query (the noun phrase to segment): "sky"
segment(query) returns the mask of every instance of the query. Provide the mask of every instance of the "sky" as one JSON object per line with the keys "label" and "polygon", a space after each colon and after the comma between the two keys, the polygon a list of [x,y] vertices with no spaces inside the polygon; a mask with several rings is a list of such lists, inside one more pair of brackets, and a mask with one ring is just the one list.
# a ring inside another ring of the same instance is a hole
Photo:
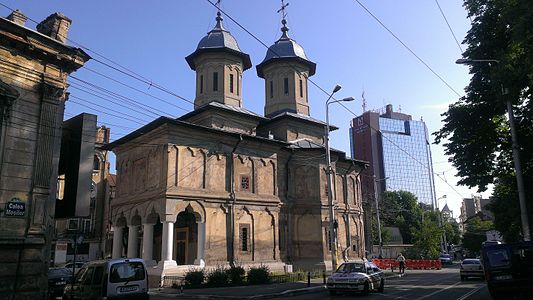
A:
{"label": "sky", "polygon": [[[455,60],[461,57],[461,52],[440,10],[439,5],[457,39],[461,42],[471,25],[461,1],[431,0],[338,0],[334,1],[290,0],[286,11],[290,37],[297,41],[305,50],[307,57],[317,64],[316,74],[311,79],[317,86],[309,84],[309,104],[312,117],[325,121],[325,103],[327,96],[323,90],[330,92],[337,83],[343,87],[335,96],[339,99],[351,96],[357,100],[345,104],[350,111],[338,105],[330,105],[330,122],[340,129],[331,133],[331,146],[350,154],[349,128],[351,119],[363,112],[362,103],[363,91],[367,110],[380,109],[392,103],[394,110],[412,115],[415,120],[423,119],[432,134],[443,126],[441,114],[464,93],[464,88],[470,80],[467,67],[455,64]],[[184,59],[195,50],[198,43],[215,25],[216,9],[208,0],[152,1],[132,0],[128,1],[14,0],[0,0],[7,7],[20,10],[31,19],[25,25],[35,30],[36,24],[54,12],[61,12],[72,20],[68,44],[75,46],[84,45],[93,59],[69,79],[70,100],[66,103],[65,120],[83,112],[96,114],[100,124],[111,128],[111,140],[115,140],[162,115],[178,117],[192,110],[195,93],[195,75]],[[242,83],[243,107],[262,115],[264,106],[264,80],[258,77],[254,67],[264,59],[267,50],[281,35],[280,0],[222,0],[221,10],[229,16],[224,16],[224,25],[237,40],[242,51],[250,55],[253,67],[244,73]],[[456,171],[445,156],[442,145],[431,145],[435,176],[436,194],[441,208],[447,203],[455,217],[459,216],[462,198],[470,198],[477,190],[457,185]],[[86,93],[88,85],[84,81],[148,106],[127,105],[126,100],[100,97]],[[115,63],[135,73],[139,81],[102,64],[115,65]],[[0,5],[0,15],[7,16],[11,11]],[[170,92],[164,92],[154,87],[159,86]]]}

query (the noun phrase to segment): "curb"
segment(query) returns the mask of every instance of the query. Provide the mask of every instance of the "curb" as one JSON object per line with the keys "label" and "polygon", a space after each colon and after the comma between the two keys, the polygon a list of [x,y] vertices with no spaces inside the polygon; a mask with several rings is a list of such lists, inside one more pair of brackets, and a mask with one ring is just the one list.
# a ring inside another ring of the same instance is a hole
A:
{"label": "curb", "polygon": [[159,296],[165,296],[180,299],[266,299],[279,298],[298,295],[315,292],[325,288],[325,286],[321,285],[320,286],[308,287],[298,289],[286,290],[282,292],[269,294],[248,296],[233,296],[211,295],[193,295],[189,294],[169,293],[160,290],[156,291],[150,291],[149,294]]}

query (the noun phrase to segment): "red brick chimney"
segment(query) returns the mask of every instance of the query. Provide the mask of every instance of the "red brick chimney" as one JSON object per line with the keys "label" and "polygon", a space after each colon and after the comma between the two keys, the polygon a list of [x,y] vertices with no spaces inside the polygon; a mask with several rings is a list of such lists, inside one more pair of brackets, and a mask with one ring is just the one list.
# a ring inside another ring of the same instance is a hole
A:
{"label": "red brick chimney", "polygon": [[67,38],[68,32],[72,21],[67,17],[61,13],[56,12],[48,17],[36,26],[37,31],[41,33],[59,41],[65,43]]}

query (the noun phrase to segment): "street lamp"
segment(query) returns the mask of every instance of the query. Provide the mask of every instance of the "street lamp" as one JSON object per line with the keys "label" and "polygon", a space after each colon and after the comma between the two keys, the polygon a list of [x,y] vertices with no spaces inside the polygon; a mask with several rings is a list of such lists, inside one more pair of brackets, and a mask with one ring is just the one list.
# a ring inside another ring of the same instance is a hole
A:
{"label": "street lamp", "polygon": [[333,95],[341,89],[341,85],[336,85],[332,92],[327,99],[325,107],[326,111],[326,121],[325,140],[326,152],[327,168],[326,172],[327,178],[328,198],[329,220],[329,235],[331,242],[332,269],[334,272],[337,267],[337,240],[334,227],[335,219],[334,221],[333,201],[331,177],[332,172],[330,152],[329,141],[329,133],[330,129],[329,122],[329,104],[340,102],[344,102],[356,100],[352,97],[350,97],[338,100],[330,101]]}
{"label": "street lamp", "polygon": [[[529,222],[527,212],[526,200],[519,154],[518,148],[519,149],[514,121],[514,116],[511,100],[507,97],[506,101],[509,121],[510,130],[512,141],[512,150],[515,172],[521,215],[521,222],[524,241],[531,241],[529,226]],[[471,65],[477,63],[499,63],[499,60],[493,59],[459,59],[455,62],[458,64],[464,64]],[[507,90],[502,86],[502,96],[507,95]]]}
{"label": "street lamp", "polygon": [[374,174],[374,178],[375,202],[376,209],[377,223],[378,229],[379,249],[379,255],[381,259],[383,255],[382,250],[382,243],[383,245],[382,238],[381,228],[379,210],[378,200],[378,196],[377,183],[383,181],[387,180],[389,177],[382,178],[377,180],[375,175]]}

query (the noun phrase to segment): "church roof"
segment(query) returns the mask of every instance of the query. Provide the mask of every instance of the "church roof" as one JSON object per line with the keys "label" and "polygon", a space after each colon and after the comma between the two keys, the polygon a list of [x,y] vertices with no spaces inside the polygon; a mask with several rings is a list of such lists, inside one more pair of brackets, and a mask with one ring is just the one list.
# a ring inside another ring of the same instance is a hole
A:
{"label": "church roof", "polygon": [[186,57],[186,60],[192,70],[196,70],[196,66],[194,62],[194,58],[203,53],[210,52],[219,52],[221,51],[230,53],[239,56],[243,61],[243,66],[244,70],[251,68],[251,61],[249,55],[241,51],[235,38],[231,34],[230,32],[225,29],[222,23],[222,18],[220,12],[218,12],[216,20],[217,22],[214,28],[203,37],[198,44],[197,49],[193,53]]}
{"label": "church roof", "polygon": [[284,18],[282,21],[283,26],[281,30],[282,31],[282,35],[279,40],[274,43],[274,45],[270,46],[264,59],[260,64],[256,66],[258,76],[263,78],[263,70],[265,66],[273,62],[278,61],[295,61],[300,62],[309,67],[309,76],[314,75],[316,70],[316,64],[308,59],[302,46],[300,45],[294,40],[289,37],[287,32],[289,31]]}
{"label": "church roof", "polygon": [[[313,118],[307,115],[292,112],[288,111],[284,111],[277,114],[269,118],[271,122],[283,119],[284,118],[291,118],[300,120],[322,126],[326,126],[326,123],[320,120],[316,119]],[[330,131],[333,131],[338,129],[339,128],[335,126],[330,124]]]}
{"label": "church roof", "polygon": [[[301,150],[310,149],[324,149],[325,147],[324,145],[316,143],[311,140],[307,139],[301,139],[290,142],[288,148],[295,149],[303,149]],[[336,149],[330,147],[330,151],[333,152],[337,153],[338,156],[343,159],[346,160],[352,161],[359,164],[363,165],[365,168],[368,167],[368,163],[369,162],[360,160],[349,158],[351,157],[346,157],[346,153],[343,151]]]}
{"label": "church roof", "polygon": [[229,105],[214,101],[211,102],[200,107],[178,118],[178,120],[185,120],[204,111],[211,109],[216,109],[223,110],[236,113],[241,114],[264,120],[266,120],[266,118],[247,109],[241,107],[237,107]]}

